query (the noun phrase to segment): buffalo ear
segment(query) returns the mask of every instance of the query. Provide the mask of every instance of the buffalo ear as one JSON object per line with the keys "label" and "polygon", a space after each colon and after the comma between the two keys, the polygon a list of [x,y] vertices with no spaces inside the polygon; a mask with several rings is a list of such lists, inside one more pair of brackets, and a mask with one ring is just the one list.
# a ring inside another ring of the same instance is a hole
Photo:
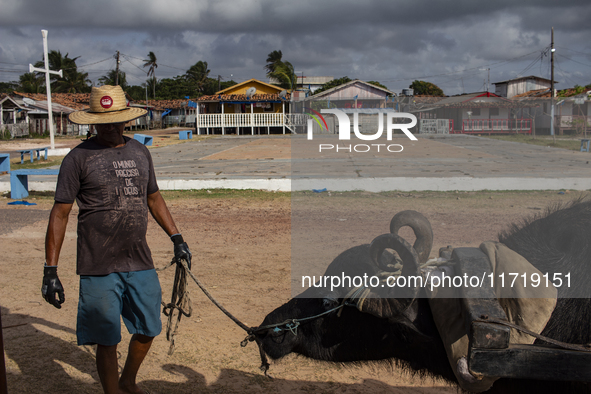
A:
{"label": "buffalo ear", "polygon": [[357,299],[355,305],[359,311],[373,315],[380,318],[399,318],[408,308],[414,299],[379,298],[370,292],[368,292],[361,297]]}

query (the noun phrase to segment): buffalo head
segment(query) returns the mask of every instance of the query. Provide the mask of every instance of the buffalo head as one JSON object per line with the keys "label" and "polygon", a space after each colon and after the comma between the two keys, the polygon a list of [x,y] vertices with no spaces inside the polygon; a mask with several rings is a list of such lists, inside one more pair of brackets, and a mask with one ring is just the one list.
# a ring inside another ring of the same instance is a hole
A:
{"label": "buffalo head", "polygon": [[[378,236],[371,243],[350,248],[335,258],[328,267],[324,276],[378,278],[369,286],[358,286],[344,280],[339,288],[312,287],[267,315],[256,333],[256,341],[264,352],[275,360],[291,353],[296,353],[314,359],[337,362],[390,359],[395,358],[408,364],[414,369],[440,370],[439,375],[454,379],[449,365],[443,364],[440,368],[426,363],[418,364],[413,361],[413,354],[419,351],[431,353],[434,360],[445,356],[445,351],[438,335],[426,299],[416,297],[419,289],[413,286],[401,287],[388,287],[387,278],[409,278],[419,275],[419,266],[428,259],[433,240],[431,226],[424,216],[414,211],[405,211],[396,215],[391,222],[391,233]],[[399,228],[410,225],[417,237],[413,247],[397,234]]]}

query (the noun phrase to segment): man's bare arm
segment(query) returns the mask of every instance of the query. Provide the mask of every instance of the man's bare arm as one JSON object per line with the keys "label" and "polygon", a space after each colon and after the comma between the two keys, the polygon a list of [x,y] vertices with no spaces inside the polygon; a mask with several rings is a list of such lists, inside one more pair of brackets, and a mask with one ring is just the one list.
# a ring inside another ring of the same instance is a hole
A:
{"label": "man's bare arm", "polygon": [[148,206],[152,215],[157,222],[171,238],[171,239],[174,244],[174,253],[178,265],[182,259],[187,260],[188,268],[191,269],[191,258],[192,256],[187,245],[184,241],[182,236],[177,228],[164,200],[158,190],[158,192],[148,195],[147,202],[148,200]]}
{"label": "man's bare arm", "polygon": [[164,200],[159,191],[158,191],[147,196],[147,200],[149,209],[152,215],[156,221],[163,229],[169,236],[179,233],[179,232],[170,213]]}
{"label": "man's bare arm", "polygon": [[64,241],[69,214],[72,208],[73,204],[60,203],[56,202],[51,211],[46,235],[45,246],[45,252],[46,264],[50,266],[54,266],[58,264],[59,255]]}

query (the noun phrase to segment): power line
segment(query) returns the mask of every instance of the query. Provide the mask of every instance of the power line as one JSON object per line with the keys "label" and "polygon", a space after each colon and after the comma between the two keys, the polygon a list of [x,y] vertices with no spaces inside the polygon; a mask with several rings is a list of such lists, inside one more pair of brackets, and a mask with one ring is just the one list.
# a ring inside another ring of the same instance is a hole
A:
{"label": "power line", "polygon": [[[171,68],[179,70],[186,72],[186,69],[183,69],[176,67],[164,64],[158,63],[158,66],[162,66]],[[126,55],[125,53],[125,56],[127,56],[137,60],[146,61],[145,59],[141,59],[130,55]],[[122,55],[124,55],[123,53]]]}
{"label": "power line", "polygon": [[113,58],[111,57],[104,59],[96,62],[84,65],[78,66],[76,67],[78,68],[82,68],[86,67],[103,62],[109,60],[110,60]]}
{"label": "power line", "polygon": [[540,56],[535,58],[526,68],[516,75],[516,77],[518,77],[522,76],[534,66],[539,61],[540,61],[540,65],[543,58],[547,53],[549,49],[549,47],[547,47],[541,52]]}
{"label": "power line", "polygon": [[566,49],[571,51],[574,52],[588,56],[591,56],[591,53],[586,53],[575,50],[562,46],[555,46],[558,48]]}
{"label": "power line", "polygon": [[558,61],[558,56],[556,56],[555,59],[556,67],[564,78],[566,80],[571,81],[569,82],[573,84],[573,86],[578,84],[575,82],[569,77],[564,73],[567,73],[563,70],[561,68]]}
{"label": "power line", "polygon": [[431,78],[442,76],[452,75],[478,69],[487,67],[490,68],[491,66],[509,62],[515,60],[528,56],[535,53],[539,53],[541,51],[537,50],[537,51],[532,52],[513,58],[506,60],[488,64],[486,65],[482,65],[453,72],[432,75],[416,77],[409,78],[405,78],[389,80],[377,80],[380,82],[395,82],[413,80]]}
{"label": "power line", "polygon": [[576,63],[589,67],[591,67],[591,65],[579,62],[564,55],[560,55],[560,56],[565,58]]}
{"label": "power line", "polygon": [[134,66],[144,73],[146,73],[146,71],[135,64],[133,63],[129,60],[127,55],[121,54],[125,59],[126,61]]}

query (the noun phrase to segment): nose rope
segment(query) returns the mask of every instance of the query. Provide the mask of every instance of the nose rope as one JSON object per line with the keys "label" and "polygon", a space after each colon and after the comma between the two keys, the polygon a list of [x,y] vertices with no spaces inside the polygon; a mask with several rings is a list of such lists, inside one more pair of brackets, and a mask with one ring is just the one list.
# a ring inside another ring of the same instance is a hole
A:
{"label": "nose rope", "polygon": [[[169,318],[169,323],[167,327],[167,338],[171,343],[169,354],[174,351],[174,336],[178,328],[178,324],[182,315],[190,316],[191,311],[189,293],[187,289],[187,275],[190,276],[207,297],[211,300],[213,304],[248,334],[246,338],[240,343],[243,348],[250,342],[255,341],[259,349],[261,360],[261,364],[260,368],[268,378],[272,378],[267,372],[270,366],[265,353],[260,342],[256,338],[254,333],[260,331],[255,327],[249,327],[243,323],[223,307],[209,292],[190,270],[185,259],[179,259],[181,266],[177,264],[176,268],[172,302],[168,304],[162,303],[164,307],[163,311]],[[175,308],[179,311],[178,319],[172,330],[171,320]],[[177,263],[177,259],[173,258],[171,262],[166,266],[162,268],[156,269],[156,271],[162,271]],[[187,305],[189,306],[189,312],[184,311]],[[295,327],[296,332],[297,334],[297,327]]]}
{"label": "nose rope", "polygon": [[[167,304],[163,303],[165,313],[172,321],[172,314],[175,308],[180,312],[171,336],[170,331],[171,325],[168,326],[167,335],[171,342],[170,355],[174,348],[174,335],[178,329],[178,325],[181,315],[190,316],[191,311],[189,293],[187,289],[187,275],[190,276],[197,285],[216,307],[220,310],[248,334],[244,340],[240,343],[241,347],[247,346],[248,342],[256,342],[259,349],[261,360],[261,365],[260,369],[264,372],[265,376],[272,378],[267,372],[270,366],[265,353],[260,342],[257,338],[255,334],[261,331],[272,329],[276,332],[288,331],[297,337],[298,329],[302,322],[313,320],[341,309],[346,306],[355,306],[355,301],[351,301],[358,297],[365,288],[363,287],[355,289],[347,295],[339,305],[319,314],[299,319],[288,319],[281,323],[267,325],[256,327],[250,327],[243,323],[228,311],[214,298],[200,281],[190,270],[185,259],[181,259],[176,271],[173,292],[173,298],[172,302]],[[162,271],[176,264],[178,261],[174,258],[167,266],[156,269],[156,271]],[[186,310],[188,304],[188,313]],[[338,315],[340,318],[340,310]]]}

